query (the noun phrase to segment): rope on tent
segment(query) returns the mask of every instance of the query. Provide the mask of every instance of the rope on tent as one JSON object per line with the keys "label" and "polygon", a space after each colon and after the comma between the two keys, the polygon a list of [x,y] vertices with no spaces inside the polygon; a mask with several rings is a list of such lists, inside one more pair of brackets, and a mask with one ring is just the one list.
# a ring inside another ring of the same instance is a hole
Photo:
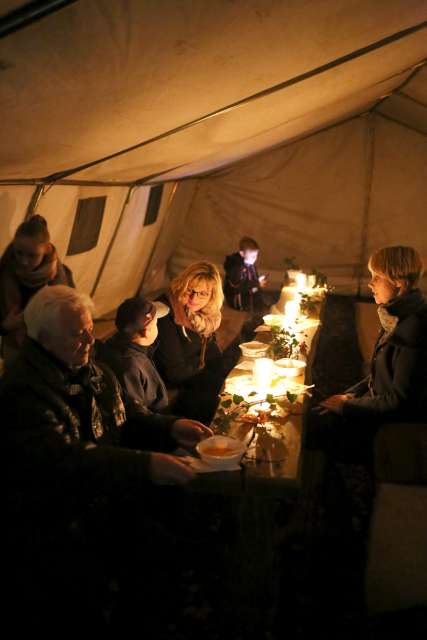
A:
{"label": "rope on tent", "polygon": [[427,131],[424,130],[424,131],[407,123],[402,121],[387,114],[385,114],[380,111],[378,111],[375,115],[379,116],[384,119],[397,124],[400,126],[415,132],[420,135],[425,136],[427,136]]}
{"label": "rope on tent", "polygon": [[393,93],[397,95],[407,101],[409,101],[415,104],[424,108],[426,108],[427,107],[427,103],[415,98],[414,97],[409,95],[402,91],[398,90]]}
{"label": "rope on tent", "polygon": [[402,91],[420,71],[427,63],[427,59],[424,60],[411,67],[411,72],[404,81],[393,90],[389,95],[383,96],[376,102],[370,110],[370,112],[374,113],[383,118],[396,123],[421,135],[427,135],[426,131],[413,126],[407,122],[402,121],[380,111],[380,108],[390,96],[397,95],[422,107],[426,108],[427,106],[425,103],[410,96]]}

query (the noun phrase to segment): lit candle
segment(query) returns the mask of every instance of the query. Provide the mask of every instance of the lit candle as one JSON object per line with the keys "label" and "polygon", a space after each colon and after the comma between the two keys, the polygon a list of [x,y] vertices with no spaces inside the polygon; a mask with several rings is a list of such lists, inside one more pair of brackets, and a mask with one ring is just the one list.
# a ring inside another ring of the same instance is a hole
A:
{"label": "lit candle", "polygon": [[290,322],[295,322],[298,316],[300,307],[300,304],[298,300],[293,300],[285,303],[285,312],[286,320]]}
{"label": "lit candle", "polygon": [[270,386],[273,378],[274,372],[274,363],[272,359],[268,358],[260,358],[254,360],[253,375],[253,382],[255,386],[259,388],[266,389]]}
{"label": "lit candle", "polygon": [[316,277],[314,274],[307,276],[307,286],[310,288],[314,288],[316,284]]}
{"label": "lit candle", "polygon": [[296,279],[297,288],[300,290],[305,288],[307,283],[307,277],[305,273],[299,272],[296,276],[295,281]]}

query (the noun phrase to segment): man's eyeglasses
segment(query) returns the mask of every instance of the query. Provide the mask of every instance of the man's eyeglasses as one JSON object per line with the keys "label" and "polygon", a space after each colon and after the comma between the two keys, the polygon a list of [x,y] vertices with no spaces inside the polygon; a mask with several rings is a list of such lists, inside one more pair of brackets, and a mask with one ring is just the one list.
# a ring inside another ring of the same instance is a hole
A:
{"label": "man's eyeglasses", "polygon": [[197,291],[193,289],[189,288],[186,291],[186,295],[189,297],[194,297],[202,299],[207,299],[210,295],[210,293],[206,291]]}

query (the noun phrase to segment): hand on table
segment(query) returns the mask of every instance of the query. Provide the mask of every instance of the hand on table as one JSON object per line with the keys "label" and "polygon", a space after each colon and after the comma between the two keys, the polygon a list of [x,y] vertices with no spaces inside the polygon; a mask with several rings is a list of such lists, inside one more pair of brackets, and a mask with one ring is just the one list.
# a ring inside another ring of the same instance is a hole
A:
{"label": "hand on table", "polygon": [[150,460],[150,476],[153,483],[160,485],[183,485],[194,479],[196,475],[189,465],[175,456],[161,453],[151,453]]}
{"label": "hand on table", "polygon": [[184,418],[179,419],[173,424],[171,433],[175,440],[184,448],[194,448],[199,441],[213,435],[212,429],[197,421]]}
{"label": "hand on table", "polygon": [[338,414],[342,414],[343,407],[344,403],[348,400],[348,396],[345,394],[338,394],[330,397],[320,402],[315,408],[321,416],[329,411]]}

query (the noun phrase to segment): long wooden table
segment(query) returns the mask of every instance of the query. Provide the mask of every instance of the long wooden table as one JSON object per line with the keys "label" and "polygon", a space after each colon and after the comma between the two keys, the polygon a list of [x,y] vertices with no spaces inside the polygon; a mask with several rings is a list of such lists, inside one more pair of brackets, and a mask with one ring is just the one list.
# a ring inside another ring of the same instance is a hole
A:
{"label": "long wooden table", "polygon": [[[201,489],[219,491],[233,494],[248,493],[254,495],[267,495],[271,497],[281,497],[298,493],[301,489],[303,448],[306,417],[307,396],[299,396],[296,405],[292,406],[286,398],[275,399],[276,409],[265,424],[261,427],[242,422],[239,418],[231,422],[227,429],[221,432],[241,440],[248,445],[247,451],[242,461],[241,470],[232,472],[219,472],[201,475],[195,484]],[[300,385],[310,385],[312,364],[314,359],[321,321],[313,319],[301,325],[308,352],[305,376],[293,378],[291,382]],[[251,369],[244,369],[246,359],[242,358],[235,369],[231,371],[225,382],[224,389],[225,393],[241,393],[242,385],[249,385],[251,389]],[[258,333],[257,340],[268,341],[271,333]],[[268,391],[274,395],[279,389],[273,385]],[[214,419],[213,428],[218,433]]]}
{"label": "long wooden table", "polygon": [[[236,619],[247,621],[251,633],[255,627],[266,631],[273,622],[277,607],[281,574],[280,545],[277,534],[277,508],[290,505],[290,513],[298,513],[298,499],[302,492],[302,466],[304,451],[304,436],[308,401],[306,397],[298,414],[289,414],[287,402],[279,402],[277,411],[262,428],[235,421],[230,424],[227,433],[250,444],[243,459],[240,471],[202,474],[192,484],[192,490],[212,492],[227,496],[232,501],[234,529],[227,554],[225,594],[224,605]],[[304,333],[308,351],[305,379],[297,379],[298,383],[311,384],[311,372],[319,335],[320,321],[313,321]],[[248,372],[236,367],[229,375],[225,384],[225,389],[238,389],[244,375],[248,379]]]}

